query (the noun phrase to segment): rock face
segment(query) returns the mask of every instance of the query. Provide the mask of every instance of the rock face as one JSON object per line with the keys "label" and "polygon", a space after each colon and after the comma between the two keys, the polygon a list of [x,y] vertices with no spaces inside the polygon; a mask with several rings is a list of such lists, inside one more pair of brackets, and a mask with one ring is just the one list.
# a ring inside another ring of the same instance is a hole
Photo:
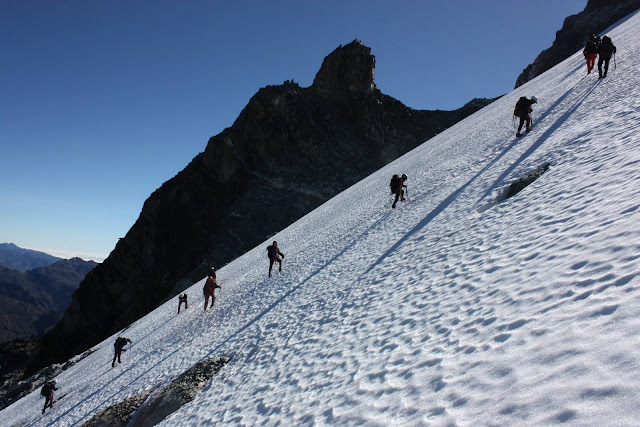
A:
{"label": "rock face", "polygon": [[203,360],[184,372],[169,385],[159,390],[149,391],[131,397],[115,404],[103,410],[84,423],[82,427],[149,427],[157,425],[168,416],[179,409],[187,403],[193,400],[200,391],[208,382],[230,359],[224,356]]}
{"label": "rock face", "polygon": [[538,76],[583,48],[588,38],[592,33],[599,34],[621,19],[640,8],[640,0],[589,0],[584,10],[578,14],[567,17],[564,22],[562,29],[556,33],[556,39],[550,48],[541,52],[534,62],[526,67],[516,81],[515,88]]}
{"label": "rock face", "polygon": [[202,361],[196,364],[177,378],[169,385],[155,394],[151,395],[137,411],[134,415],[133,419],[129,425],[133,427],[151,427],[157,425],[168,416],[179,409],[188,402],[192,401],[201,390],[209,381],[225,364],[229,362],[230,358],[224,357],[210,358]]}
{"label": "rock face", "polygon": [[165,183],[148,198],[137,221],[104,262],[87,275],[61,321],[39,341],[39,349],[30,360],[27,373],[79,353],[143,316],[205,275],[211,265],[220,267],[254,247],[346,188],[487,104],[490,100],[476,100],[455,111],[416,111],[377,90],[373,82],[375,60],[367,46],[355,41],[337,49],[326,58],[311,87],[304,88],[292,81],[260,89],[251,99],[232,126],[209,140],[205,151],[196,156],[185,169]]}
{"label": "rock face", "polygon": [[521,191],[536,180],[546,172],[550,166],[550,163],[546,163],[540,167],[526,176],[518,179],[511,183],[505,195],[505,198],[509,198],[515,195]]}
{"label": "rock face", "polygon": [[320,91],[334,92],[337,91],[345,93],[352,92],[371,93],[375,88],[374,80],[375,62],[375,57],[370,54],[371,49],[363,45],[361,41],[356,40],[348,45],[337,49],[328,56],[324,60],[321,68],[314,80],[313,87]]}

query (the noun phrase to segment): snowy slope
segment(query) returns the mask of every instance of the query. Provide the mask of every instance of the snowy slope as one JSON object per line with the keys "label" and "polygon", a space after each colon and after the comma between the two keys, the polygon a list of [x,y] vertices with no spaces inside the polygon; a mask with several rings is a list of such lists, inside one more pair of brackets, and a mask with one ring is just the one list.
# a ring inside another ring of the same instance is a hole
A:
{"label": "snowy slope", "polygon": [[[189,289],[191,308],[177,316],[177,298],[162,306],[123,332],[136,343],[114,370],[111,366],[113,336],[98,346],[97,351],[57,378],[66,396],[48,414],[40,416],[41,401],[36,391],[0,413],[0,425],[79,425],[103,408],[141,392],[161,388],[204,357],[227,355],[233,358],[193,401],[165,420],[162,425],[512,425],[640,425],[640,89],[640,13],[608,32],[618,48],[617,65],[603,81],[587,74],[580,52],[329,201],[276,236],[285,255],[283,272],[267,278],[266,242],[217,272],[222,287],[214,311],[202,312],[202,282]],[[537,95],[532,133],[516,140],[511,115],[517,98]],[[548,162],[552,165],[542,177],[513,198],[495,204],[497,195],[511,182]],[[409,201],[392,210],[387,188],[390,175],[403,172],[409,175]]]}

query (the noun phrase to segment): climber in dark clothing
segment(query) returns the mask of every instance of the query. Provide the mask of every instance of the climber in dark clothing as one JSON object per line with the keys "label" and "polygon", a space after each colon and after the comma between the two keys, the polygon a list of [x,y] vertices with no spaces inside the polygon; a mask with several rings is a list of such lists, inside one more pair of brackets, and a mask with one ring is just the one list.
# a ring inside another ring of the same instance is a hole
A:
{"label": "climber in dark clothing", "polygon": [[404,184],[407,179],[407,175],[402,173],[401,177],[396,176],[398,175],[393,175],[390,184],[391,193],[396,195],[393,203],[391,208],[395,208],[398,200],[405,201],[404,194],[404,190],[407,186]]}
{"label": "climber in dark clothing", "polygon": [[[607,74],[611,57],[616,53],[616,48],[613,44],[611,38],[607,36],[603,36],[602,40],[598,49],[599,60],[598,61],[599,78],[603,78],[607,76]],[[604,71],[603,73],[602,66],[604,62]]]}
{"label": "climber in dark clothing", "polygon": [[521,97],[516,104],[514,111],[514,115],[520,119],[519,126],[515,137],[519,137],[523,136],[521,132],[523,126],[526,122],[526,127],[525,131],[529,132],[531,128],[531,118],[530,114],[532,111],[532,104],[537,103],[537,98],[533,95],[529,100],[525,97]]}
{"label": "climber in dark clothing", "polygon": [[125,351],[124,346],[128,343],[132,343],[132,340],[128,338],[124,337],[118,337],[115,342],[114,345],[114,357],[112,363],[112,367],[115,367],[115,363],[117,358],[118,363],[121,363],[121,353]]}
{"label": "climber in dark clothing", "polygon": [[268,258],[270,262],[269,269],[269,277],[272,277],[272,269],[274,262],[279,262],[279,271],[282,271],[282,258],[284,258],[284,254],[279,250],[278,246],[277,241],[273,241],[272,245],[267,247],[268,254]]}
{"label": "climber in dark clothing", "polygon": [[48,382],[44,384],[41,390],[41,395],[45,396],[45,402],[44,406],[42,410],[42,414],[46,413],[45,412],[47,407],[52,408],[54,399],[54,391],[58,390],[57,382],[54,378],[54,380]]}

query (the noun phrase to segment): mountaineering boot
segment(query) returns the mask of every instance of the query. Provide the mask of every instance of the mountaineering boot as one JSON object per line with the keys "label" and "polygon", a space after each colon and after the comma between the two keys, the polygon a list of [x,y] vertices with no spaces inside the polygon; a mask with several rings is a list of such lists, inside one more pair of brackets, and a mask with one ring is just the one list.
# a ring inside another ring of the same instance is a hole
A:
{"label": "mountaineering boot", "polygon": [[516,133],[516,137],[521,137],[524,135],[518,132]]}

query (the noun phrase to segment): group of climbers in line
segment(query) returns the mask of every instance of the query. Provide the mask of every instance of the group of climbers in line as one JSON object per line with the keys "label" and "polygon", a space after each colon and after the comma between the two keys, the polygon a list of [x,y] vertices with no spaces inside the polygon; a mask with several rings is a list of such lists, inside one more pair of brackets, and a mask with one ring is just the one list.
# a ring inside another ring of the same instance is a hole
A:
{"label": "group of climbers in line", "polygon": [[[587,74],[590,74],[595,64],[596,57],[599,57],[598,63],[599,79],[607,77],[608,70],[611,57],[615,55],[617,49],[613,44],[611,38],[605,35],[602,39],[594,33],[589,38],[583,51],[587,66]],[[533,104],[537,103],[537,98],[533,96],[529,98],[520,97],[514,109],[514,116],[519,118],[519,125],[516,133],[516,137],[523,137],[522,131],[523,125],[526,125],[525,132],[529,132],[531,129],[532,120],[531,116]]]}
{"label": "group of climbers in line", "polygon": [[[595,64],[595,58],[599,56],[598,66],[599,78],[607,77],[610,59],[617,51],[609,36],[605,36],[601,38],[592,33],[583,51],[587,66],[587,74],[590,74]],[[525,132],[529,132],[531,128],[531,121],[532,105],[537,103],[537,99],[534,95],[529,98],[520,97],[514,108],[514,116],[520,119],[516,137],[524,136],[521,132],[523,126],[526,125]],[[203,288],[204,298],[204,312],[209,308],[209,299],[211,299],[211,309],[215,304],[215,289],[221,289],[217,282],[215,267],[212,267]],[[400,175],[394,174],[391,179],[390,184],[391,193],[395,198],[391,207],[395,209],[398,201],[405,201],[407,174]],[[282,272],[282,262],[284,255],[279,249],[277,241],[274,240],[267,248],[267,254],[269,261],[268,277],[272,277],[272,270],[274,263],[278,263],[278,271]],[[47,407],[52,408],[54,400],[54,391],[58,390],[56,379],[44,383],[40,394],[46,398],[42,413],[44,414]],[[114,356],[111,367],[115,367],[116,360],[121,364],[121,353],[127,351],[124,347],[133,341],[130,338],[118,337],[114,344]],[[188,309],[188,298],[186,293],[179,295],[178,315],[181,311],[182,303]],[[604,64],[604,72],[602,67]]]}
{"label": "group of climbers in line", "polygon": [[[616,47],[614,46],[610,37],[605,35],[601,39],[597,34],[592,34],[589,38],[583,51],[583,54],[585,58],[587,67],[587,74],[590,74],[595,64],[596,57],[598,57],[598,63],[599,79],[607,77],[608,70],[611,57],[615,55],[616,51]],[[603,64],[604,66],[604,72],[603,69]]]}

